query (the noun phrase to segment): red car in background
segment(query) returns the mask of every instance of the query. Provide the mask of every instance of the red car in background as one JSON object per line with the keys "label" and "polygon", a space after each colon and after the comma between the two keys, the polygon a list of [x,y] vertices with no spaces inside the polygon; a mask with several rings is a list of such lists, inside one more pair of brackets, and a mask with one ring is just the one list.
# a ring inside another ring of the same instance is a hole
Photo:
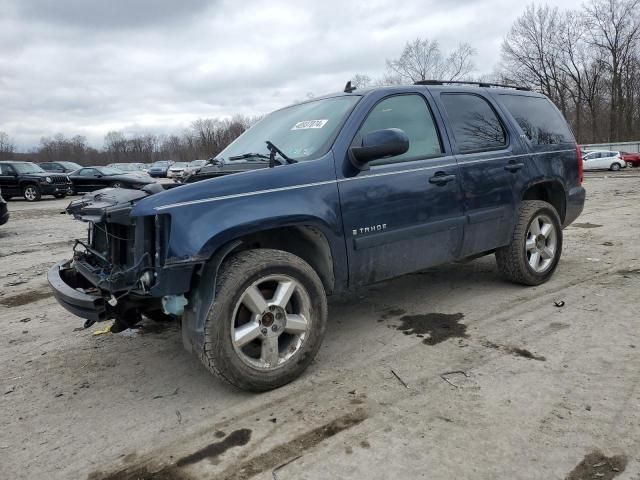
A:
{"label": "red car in background", "polygon": [[620,152],[621,157],[626,163],[627,167],[640,167],[640,153],[636,153]]}

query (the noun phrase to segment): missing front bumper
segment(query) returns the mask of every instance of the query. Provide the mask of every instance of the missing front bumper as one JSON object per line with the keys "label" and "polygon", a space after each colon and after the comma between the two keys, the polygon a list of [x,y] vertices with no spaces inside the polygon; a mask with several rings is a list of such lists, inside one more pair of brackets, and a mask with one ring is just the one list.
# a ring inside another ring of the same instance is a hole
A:
{"label": "missing front bumper", "polygon": [[48,281],[59,304],[72,314],[93,322],[105,320],[107,316],[105,301],[101,295],[91,293],[95,288],[81,275],[71,266],[71,261],[65,260],[56,264],[50,268],[47,275]]}

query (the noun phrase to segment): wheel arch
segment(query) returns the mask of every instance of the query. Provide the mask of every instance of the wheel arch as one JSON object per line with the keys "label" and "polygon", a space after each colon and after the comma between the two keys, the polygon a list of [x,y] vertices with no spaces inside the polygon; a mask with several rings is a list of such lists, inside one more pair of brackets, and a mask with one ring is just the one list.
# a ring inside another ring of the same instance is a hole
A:
{"label": "wheel arch", "polygon": [[542,200],[554,206],[560,218],[562,225],[565,221],[567,205],[567,194],[562,184],[559,180],[548,179],[542,180],[529,185],[524,189],[521,200]]}
{"label": "wheel arch", "polygon": [[[303,223],[280,226],[274,226],[253,231],[248,231],[227,241],[213,251],[199,269],[194,271],[189,298],[189,306],[185,309],[182,332],[184,345],[187,350],[201,354],[203,350],[204,332],[204,323],[215,298],[216,285],[219,269],[226,259],[237,252],[259,248],[268,248],[286,251],[299,257],[308,263],[316,272],[320,278],[328,295],[336,288],[335,262],[336,256],[324,230],[313,223],[301,222]],[[213,243],[217,239],[211,239],[209,243]]]}

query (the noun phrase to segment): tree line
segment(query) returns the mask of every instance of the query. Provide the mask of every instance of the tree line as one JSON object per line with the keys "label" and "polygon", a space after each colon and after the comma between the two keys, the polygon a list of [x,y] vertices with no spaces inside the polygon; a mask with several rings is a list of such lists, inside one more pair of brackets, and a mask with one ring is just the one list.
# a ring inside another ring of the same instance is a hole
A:
{"label": "tree line", "polygon": [[[436,39],[420,38],[407,42],[398,58],[386,60],[386,72],[378,79],[363,73],[354,74],[352,84],[358,88],[382,85],[410,84],[422,80],[436,79],[448,81],[482,81],[524,86],[547,95],[558,107],[570,123],[579,143],[618,142],[640,140],[640,0],[590,0],[579,9],[558,9],[545,4],[530,4],[516,20],[502,42],[500,62],[492,74],[476,75],[474,61],[476,49],[464,42],[449,52],[443,52]],[[215,156],[256,121],[258,117],[235,116],[230,119],[198,119],[181,134],[160,135],[150,134],[127,134],[119,130],[106,133],[102,149],[91,148],[84,136],[67,137],[61,134],[41,139],[39,147],[28,153],[17,153],[11,137],[0,131],[0,159],[15,158],[36,161],[73,161],[82,165],[165,160],[187,161]]]}
{"label": "tree line", "polygon": [[105,135],[103,148],[99,150],[89,145],[85,136],[77,135],[70,138],[62,134],[41,138],[39,147],[28,153],[16,153],[14,145],[6,133],[0,132],[0,159],[12,158],[37,162],[56,161],[70,161],[83,165],[103,165],[113,163],[149,163],[160,160],[189,161],[196,159],[207,159],[215,156],[260,118],[237,115],[229,119],[216,119],[208,118],[195,120],[182,134],[158,135],[148,133],[140,134],[127,134],[121,131],[111,131]]}

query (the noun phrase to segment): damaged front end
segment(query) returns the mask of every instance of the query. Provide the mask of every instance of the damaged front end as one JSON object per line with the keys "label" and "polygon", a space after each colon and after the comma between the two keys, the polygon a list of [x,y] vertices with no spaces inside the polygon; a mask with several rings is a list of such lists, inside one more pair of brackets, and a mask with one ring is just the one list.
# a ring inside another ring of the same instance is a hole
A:
{"label": "damaged front end", "polygon": [[[151,186],[141,190],[121,189],[106,189],[97,191],[71,202],[66,211],[77,219],[88,223],[88,234],[85,240],[76,239],[72,259],[59,262],[48,271],[48,279],[57,300],[63,307],[73,314],[86,319],[85,326],[89,326],[95,322],[112,318],[124,328],[131,326],[139,321],[142,314],[162,313],[164,292],[158,286],[159,273],[162,269],[162,251],[169,228],[169,218],[161,216],[145,216],[135,217],[130,214],[135,203],[153,193],[157,193],[157,187]],[[173,313],[181,313],[177,307]]]}

